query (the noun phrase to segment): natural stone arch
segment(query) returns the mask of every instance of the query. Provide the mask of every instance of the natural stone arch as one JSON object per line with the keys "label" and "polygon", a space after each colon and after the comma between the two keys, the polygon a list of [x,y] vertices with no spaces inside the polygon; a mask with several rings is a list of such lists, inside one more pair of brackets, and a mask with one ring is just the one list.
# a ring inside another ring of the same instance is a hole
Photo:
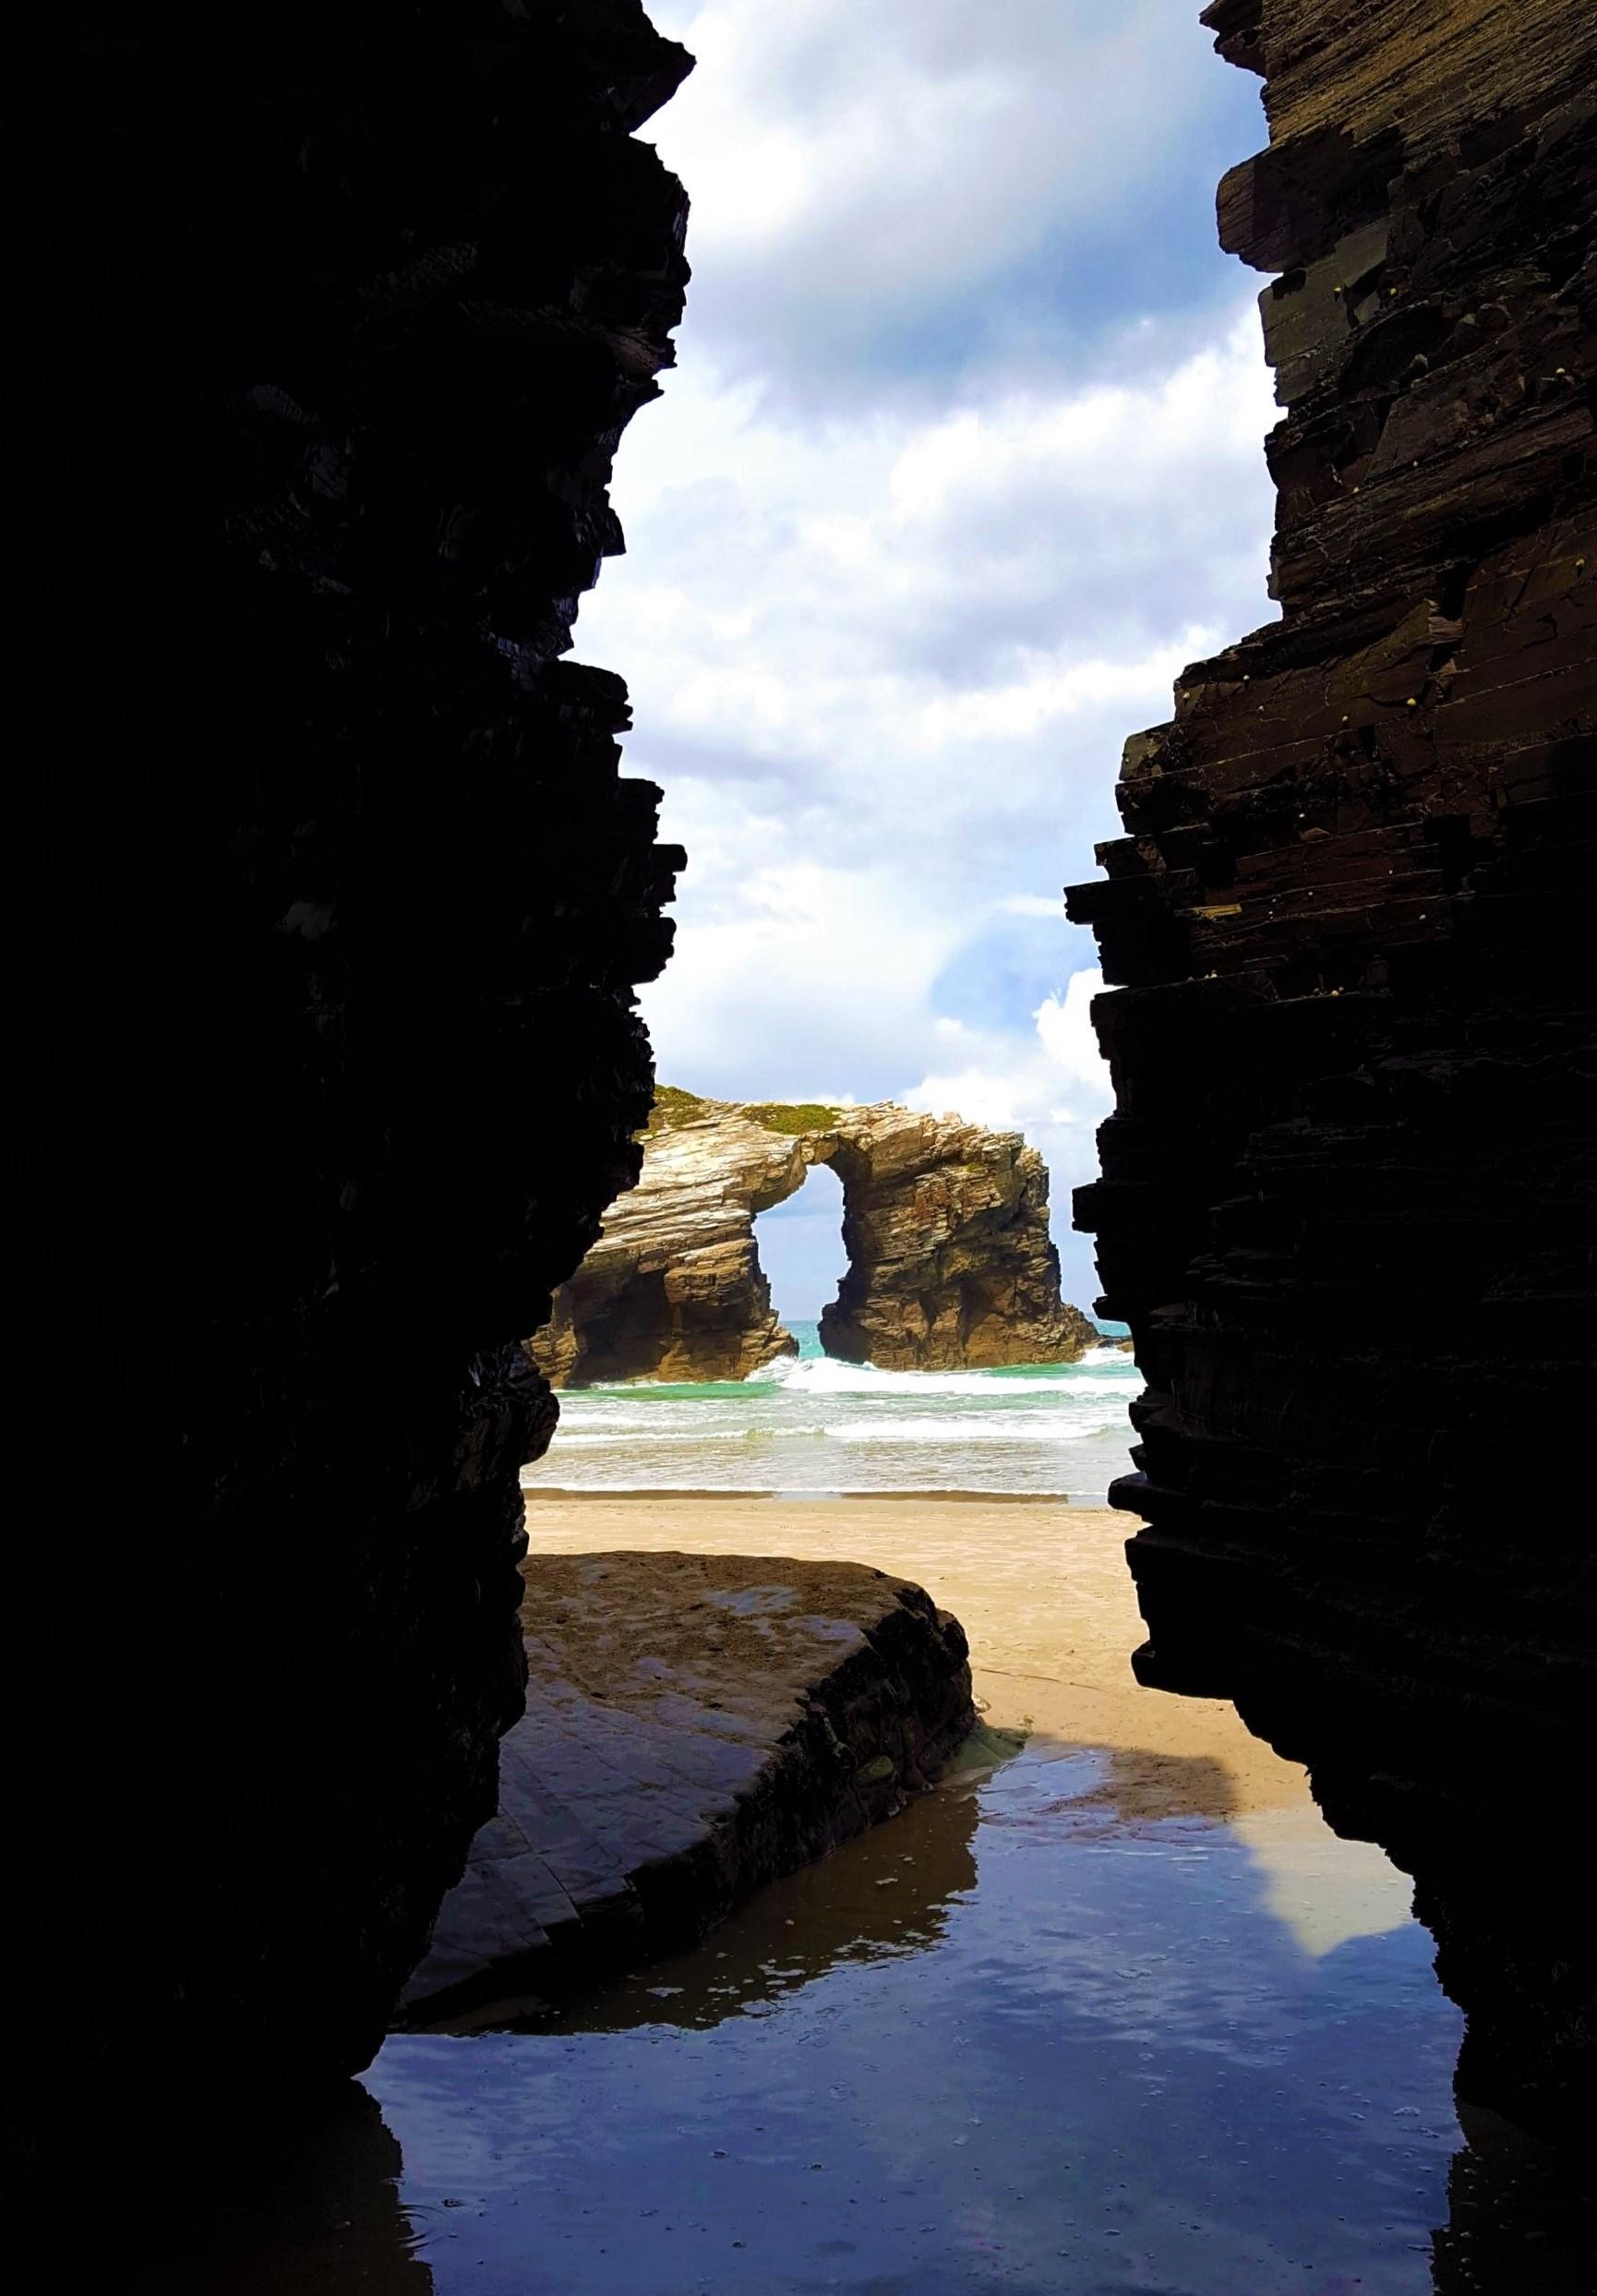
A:
{"label": "natural stone arch", "polygon": [[550,1322],[528,1346],[555,1385],[584,1385],[642,1377],[685,1381],[736,1380],[798,1346],[774,1312],[755,1237],[754,1220],[798,1191],[811,1168],[830,1164],[842,1182],[846,1275],[820,1321],[827,1353],[891,1368],[941,1368],[1075,1360],[1098,1337],[1087,1317],[1061,1301],[1059,1260],[1048,1231],[1048,1169],[1022,1136],[886,1104],[847,1109],[804,1103],[725,1104],[666,1089],[657,1096],[638,1185],[613,1207],[599,1239],[574,1277],[557,1292]]}

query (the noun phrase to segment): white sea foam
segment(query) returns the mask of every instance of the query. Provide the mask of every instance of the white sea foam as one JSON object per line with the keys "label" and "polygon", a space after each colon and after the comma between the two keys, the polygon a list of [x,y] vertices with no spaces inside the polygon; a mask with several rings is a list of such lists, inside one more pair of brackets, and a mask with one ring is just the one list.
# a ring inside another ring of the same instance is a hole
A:
{"label": "white sea foam", "polygon": [[1142,1383],[1128,1353],[1107,1346],[1069,1365],[934,1373],[897,1372],[816,1356],[779,1358],[739,1384],[639,1383],[566,1392],[552,1450],[524,1477],[531,1487],[615,1493],[704,1490],[794,1494],[979,1491],[1100,1503],[1111,1481],[1129,1465],[1126,1406]]}
{"label": "white sea foam", "polygon": [[967,1446],[998,1444],[1054,1444],[1076,1442],[1105,1432],[1107,1424],[1100,1419],[1082,1418],[1055,1412],[1020,1414],[952,1414],[935,1417],[918,1414],[849,1421],[827,1428],[829,1439],[847,1444],[876,1445],[960,1444]]}
{"label": "white sea foam", "polygon": [[976,1399],[991,1402],[1002,1397],[1065,1393],[1100,1393],[1103,1388],[1101,1370],[1129,1365],[1129,1359],[1116,1351],[1101,1350],[1081,1359],[1080,1364],[1053,1370],[998,1369],[948,1373],[883,1370],[870,1364],[857,1365],[831,1358],[781,1358],[750,1375],[745,1384],[750,1387],[771,1385],[786,1390],[829,1396],[861,1395],[900,1396],[917,1400],[943,1396]]}
{"label": "white sea foam", "polygon": [[[836,1429],[820,1425],[784,1425],[777,1427],[752,1425],[728,1425],[650,1430],[645,1449],[664,1445],[692,1446],[702,1444],[745,1445],[751,1443],[822,1438],[835,1434]],[[600,1429],[573,1429],[561,1427],[554,1440],[560,1450],[578,1449],[631,1449],[630,1438]]]}
{"label": "white sea foam", "polygon": [[[865,1418],[828,1425],[730,1426],[652,1431],[649,1447],[726,1446],[815,1439],[866,1446],[1050,1444],[1078,1442],[1111,1432],[1116,1423],[1099,1417],[1078,1418],[1059,1413],[996,1415],[952,1414],[945,1417],[908,1413],[895,1418]],[[629,1438],[598,1429],[564,1429],[555,1438],[560,1451],[630,1449]]]}

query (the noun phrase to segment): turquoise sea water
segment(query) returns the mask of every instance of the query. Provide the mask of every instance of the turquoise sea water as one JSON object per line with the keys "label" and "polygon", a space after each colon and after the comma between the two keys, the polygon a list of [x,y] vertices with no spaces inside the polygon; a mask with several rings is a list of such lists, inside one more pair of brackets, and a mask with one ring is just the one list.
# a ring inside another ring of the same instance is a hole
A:
{"label": "turquoise sea water", "polygon": [[679,1384],[642,1382],[566,1391],[559,1427],[549,1453],[523,1477],[529,1487],[593,1491],[767,1492],[794,1496],[944,1491],[999,1496],[1069,1497],[1075,1504],[1102,1505],[1110,1481],[1129,1469],[1128,1404],[1142,1384],[1129,1354],[1107,1345],[1075,1364],[948,1373],[894,1372],[847,1364],[823,1355],[815,1324],[793,1324],[800,1354],[779,1359],[741,1382]]}

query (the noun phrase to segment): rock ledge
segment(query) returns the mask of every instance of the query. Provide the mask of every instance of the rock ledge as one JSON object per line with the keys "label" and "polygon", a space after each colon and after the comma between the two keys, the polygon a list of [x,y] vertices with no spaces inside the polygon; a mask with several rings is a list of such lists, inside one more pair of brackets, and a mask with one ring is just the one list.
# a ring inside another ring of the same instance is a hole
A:
{"label": "rock ledge", "polygon": [[475,1837],[464,1879],[445,1901],[428,1956],[410,1981],[401,2014],[413,2027],[502,2019],[550,1992],[696,1940],[751,1893],[889,1816],[931,1781],[975,1725],[965,1632],[920,1587],[865,1566],[773,1558],[610,1552],[535,1557],[526,1565],[527,1713],[502,1742],[500,1811]]}

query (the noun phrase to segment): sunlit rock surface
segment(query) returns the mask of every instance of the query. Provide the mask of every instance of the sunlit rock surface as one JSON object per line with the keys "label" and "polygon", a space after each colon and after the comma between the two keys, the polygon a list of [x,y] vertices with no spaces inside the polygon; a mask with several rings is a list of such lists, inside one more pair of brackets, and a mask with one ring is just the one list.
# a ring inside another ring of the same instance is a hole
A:
{"label": "sunlit rock surface", "polygon": [[444,1904],[429,1954],[406,1990],[408,2023],[508,2014],[528,1999],[692,1941],[750,1893],[891,1814],[934,1777],[975,1725],[966,1635],[919,1586],[856,1564],[686,1554],[539,1555],[526,1563],[527,1706],[501,1747],[500,1809],[474,1843],[464,1878]]}
{"label": "sunlit rock surface", "polygon": [[755,1244],[754,1218],[796,1194],[813,1165],[831,1164],[842,1181],[847,1270],[820,1325],[827,1353],[891,1369],[935,1369],[1072,1361],[1099,1341],[1095,1326],[1060,1297],[1060,1263],[1049,1233],[1047,1165],[1021,1136],[886,1104],[838,1108],[802,1103],[730,1104],[665,1089],[654,1103],[639,1184],[613,1206],[579,1273],[556,1296],[550,1325],[531,1342],[531,1353],[556,1386],[642,1377],[690,1381],[739,1378],[798,1344],[776,1318]]}
{"label": "sunlit rock surface", "polygon": [[24,0],[1,36],[18,207],[8,315],[8,739],[16,1028],[6,1082],[14,1144],[7,1389],[30,1488],[7,1569],[6,2064],[10,2143],[99,2183],[159,2151],[161,2187],[186,2194],[189,2141],[286,2111],[366,2062],[496,1790],[498,1737],[522,1709],[520,1467],[546,1443],[554,1406],[520,1345],[634,1172],[653,1076],[632,991],[665,961],[673,851],[654,842],[657,791],[617,774],[627,696],[614,675],[562,661],[578,597],[620,539],[606,490],[620,429],[652,396],[683,300],[685,196],[636,130],[689,66],[630,0],[425,0],[387,11],[330,0],[207,14]]}
{"label": "sunlit rock surface", "polygon": [[1128,744],[1120,791],[1126,838],[1100,849],[1108,881],[1075,889],[1070,913],[1095,926],[1113,993],[1096,1011],[1118,1097],[1077,1220],[1098,1233],[1107,1308],[1130,1321],[1149,1388],[1136,1410],[1139,1471],[1113,1497],[1147,1522],[1129,1550],[1151,1637],[1136,1661],[1147,1682],[1231,1697],[1283,1752],[1308,1761],[1332,1823],[1381,1840],[1415,1876],[1445,1982],[1470,2014],[1460,2090],[1555,2132],[1589,2124],[1597,2108],[1597,1947],[1568,1843],[1591,1766],[1597,1590],[1585,1505],[1555,1480],[1589,1407],[1597,1241],[1597,982],[1591,924],[1597,757],[1597,13],[1587,0],[1219,0],[1205,16],[1232,60],[1266,74],[1270,150],[1227,176],[1219,201],[1224,244],[1273,278],[1261,301],[1283,415],[1267,450],[1279,493],[1273,580],[1283,619],[1180,679],[1174,721]]}

